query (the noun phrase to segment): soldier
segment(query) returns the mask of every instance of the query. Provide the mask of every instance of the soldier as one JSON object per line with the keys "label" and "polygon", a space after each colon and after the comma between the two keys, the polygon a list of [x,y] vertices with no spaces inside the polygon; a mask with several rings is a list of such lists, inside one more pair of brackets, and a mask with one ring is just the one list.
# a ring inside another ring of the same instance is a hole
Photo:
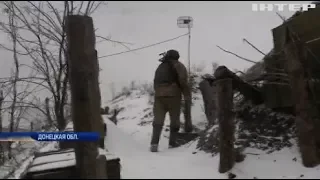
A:
{"label": "soldier", "polygon": [[[160,61],[162,62],[158,67],[155,73],[154,84],[155,94],[155,98],[153,110],[154,114],[153,129],[150,151],[153,152],[157,152],[159,143],[160,137],[164,123],[166,113],[169,112],[170,118],[170,127],[169,148],[174,148],[178,146],[176,140],[180,127],[180,119],[181,105],[182,93],[185,101],[185,109],[190,111],[191,107],[191,92],[188,83],[188,77],[186,67],[182,63],[178,61],[180,56],[177,50],[169,50]],[[190,112],[186,112],[185,125],[185,132],[192,132],[192,124],[190,114]]]}

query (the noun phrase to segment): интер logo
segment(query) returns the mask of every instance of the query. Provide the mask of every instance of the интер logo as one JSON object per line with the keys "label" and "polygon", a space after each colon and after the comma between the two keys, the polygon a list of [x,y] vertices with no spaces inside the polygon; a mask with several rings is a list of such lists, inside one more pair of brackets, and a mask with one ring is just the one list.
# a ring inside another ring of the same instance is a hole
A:
{"label": "\u0438\u043d\u0442\u0435\u0440 logo", "polygon": [[275,11],[273,10],[281,11],[290,10],[288,11],[293,11],[295,12],[300,10],[301,9],[303,11],[309,11],[307,10],[316,8],[316,4],[291,4],[293,3],[287,4],[279,4],[281,3],[273,4],[268,4],[261,3],[257,4],[252,4],[252,11],[257,11],[255,12],[262,11]]}

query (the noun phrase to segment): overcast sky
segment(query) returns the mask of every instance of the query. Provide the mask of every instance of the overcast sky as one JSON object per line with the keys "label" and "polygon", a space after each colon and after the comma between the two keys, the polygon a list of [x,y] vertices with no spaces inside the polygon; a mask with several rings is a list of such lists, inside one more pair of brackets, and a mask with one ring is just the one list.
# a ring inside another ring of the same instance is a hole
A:
{"label": "overcast sky", "polygon": [[[248,1],[242,2],[228,2],[210,1],[206,2],[198,1],[183,1],[179,2],[171,1],[161,2],[135,1],[131,2],[119,1],[108,2],[107,7],[103,7],[97,12],[93,16],[95,28],[98,28],[97,35],[107,36],[111,36],[113,40],[129,42],[134,44],[129,47],[132,49],[166,40],[187,33],[187,29],[182,29],[177,27],[177,18],[180,16],[192,16],[194,20],[194,26],[191,33],[191,64],[207,66],[206,72],[211,71],[211,63],[214,62],[225,65],[231,69],[237,69],[242,70],[252,65],[220,50],[215,46],[217,45],[250,59],[258,62],[263,56],[241,40],[245,38],[266,53],[273,47],[271,29],[281,24],[281,19],[277,16],[275,12],[251,12],[251,5],[253,2]],[[158,54],[170,49],[175,49],[180,52],[181,60],[187,66],[187,47],[188,37],[186,36],[179,39],[166,43],[141,50],[110,57],[99,59],[100,67],[102,70],[100,74],[101,90],[103,100],[103,104],[110,99],[111,95],[109,86],[113,81],[118,89],[134,80],[142,82],[147,81],[152,82],[155,70],[158,65]],[[101,56],[116,53],[127,50],[122,46],[110,43],[102,43],[97,45],[98,54]],[[0,75],[8,74],[12,55],[1,50],[2,57],[5,61],[0,61],[1,70]],[[281,12],[282,15],[289,17],[293,12]],[[303,1],[293,1],[300,4]],[[3,35],[0,40],[6,40]],[[279,2],[266,2],[264,3],[280,3]],[[283,3],[291,3],[287,1]]]}
{"label": "overcast sky", "polygon": [[[275,12],[252,12],[251,7],[252,1],[241,2],[197,1],[173,2],[175,1],[157,2],[128,2],[120,1],[118,2],[109,2],[107,8],[96,13],[94,19],[96,25],[100,34],[109,35],[116,40],[134,43],[130,48],[134,49],[142,46],[151,44],[178,36],[182,34],[187,33],[187,29],[182,29],[177,27],[177,18],[180,16],[192,16],[194,20],[194,26],[191,32],[191,64],[202,65],[207,67],[207,71],[211,71],[211,63],[214,62],[225,65],[231,69],[237,69],[242,70],[252,65],[220,50],[215,46],[218,45],[226,49],[258,62],[263,56],[247,44],[241,40],[245,38],[266,53],[273,47],[272,36],[271,29],[281,24],[282,22]],[[104,101],[110,97],[110,88],[107,87],[109,83],[114,81],[118,87],[128,83],[133,80],[148,81],[152,81],[154,76],[154,72],[159,62],[157,61],[159,53],[171,49],[177,49],[181,55],[181,60],[187,66],[187,47],[188,37],[186,36],[179,39],[166,43],[141,50],[110,57],[100,59],[100,65],[103,70],[100,74],[102,83],[101,90]],[[98,49],[99,55],[106,55],[127,50],[119,45],[115,46],[104,44],[99,44]],[[293,13],[288,11],[279,13],[289,18]],[[280,3],[278,2],[263,2],[266,3]]]}

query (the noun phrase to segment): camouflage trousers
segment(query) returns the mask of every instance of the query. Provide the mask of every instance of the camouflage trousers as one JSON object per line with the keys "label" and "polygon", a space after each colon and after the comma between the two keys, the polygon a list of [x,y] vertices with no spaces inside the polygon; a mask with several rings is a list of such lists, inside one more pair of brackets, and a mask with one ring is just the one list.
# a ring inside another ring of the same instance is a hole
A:
{"label": "camouflage trousers", "polygon": [[180,127],[180,123],[181,103],[181,96],[175,97],[177,96],[173,97],[155,97],[154,107],[153,108],[154,116],[153,127],[160,127],[162,128],[164,124],[166,113],[169,112],[170,120],[170,130],[175,132],[179,131]]}

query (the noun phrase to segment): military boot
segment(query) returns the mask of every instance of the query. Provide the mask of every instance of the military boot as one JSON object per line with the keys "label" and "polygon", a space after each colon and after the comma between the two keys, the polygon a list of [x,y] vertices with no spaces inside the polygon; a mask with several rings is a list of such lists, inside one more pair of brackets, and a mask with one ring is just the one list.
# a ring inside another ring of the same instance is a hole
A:
{"label": "military boot", "polygon": [[170,132],[169,143],[169,148],[175,148],[179,146],[178,141],[177,143],[177,139],[179,128],[172,128]]}
{"label": "military boot", "polygon": [[162,131],[162,127],[156,126],[155,127],[154,125],[153,130],[151,141],[150,151],[153,152],[158,152],[158,146],[160,138],[161,133]]}
{"label": "military boot", "polygon": [[193,131],[193,127],[191,122],[185,122],[184,129],[185,132],[187,133],[191,133]]}

